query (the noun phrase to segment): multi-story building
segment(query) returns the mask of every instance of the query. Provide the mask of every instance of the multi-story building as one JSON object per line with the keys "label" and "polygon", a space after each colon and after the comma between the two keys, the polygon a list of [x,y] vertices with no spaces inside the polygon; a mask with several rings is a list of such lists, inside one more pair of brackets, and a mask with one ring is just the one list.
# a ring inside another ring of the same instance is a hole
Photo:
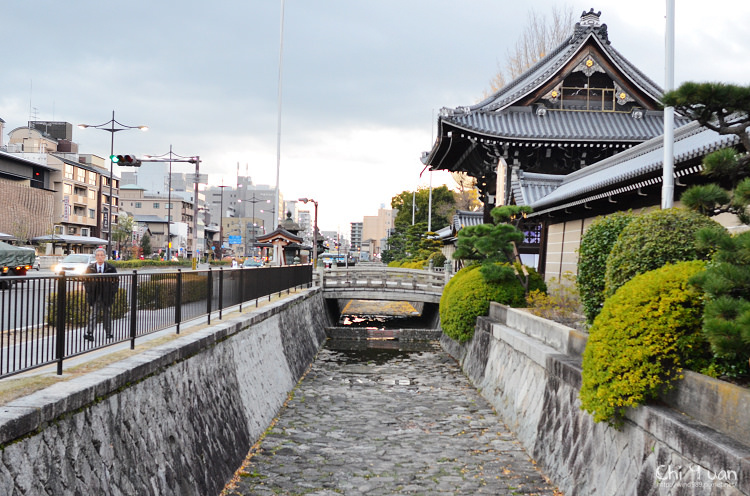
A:
{"label": "multi-story building", "polygon": [[379,258],[382,251],[387,248],[387,240],[389,236],[390,230],[394,228],[395,218],[398,210],[386,209],[384,205],[380,206],[377,216],[366,216],[363,218],[362,237],[362,252],[367,254],[366,258],[371,260]]}
{"label": "multi-story building", "polygon": [[[146,191],[143,187],[134,185],[122,186],[120,193],[123,211],[127,212],[133,216],[137,222],[142,222],[155,225],[171,221],[169,231],[172,247],[169,246],[165,228],[162,236],[152,239],[152,247],[157,254],[161,249],[164,253],[168,250],[182,257],[192,257],[195,249],[196,238],[194,231],[195,204],[191,196],[173,192],[171,196],[164,194],[158,194]],[[204,243],[199,242],[197,246],[199,251]]]}
{"label": "multi-story building", "polygon": [[[32,121],[25,127],[17,127],[9,133],[9,143],[4,147],[6,154],[16,162],[13,168],[19,176],[23,176],[23,164],[27,164],[25,170],[31,174],[29,185],[34,188],[52,190],[53,198],[51,215],[44,211],[26,213],[27,224],[34,227],[30,230],[28,238],[38,242],[50,242],[47,246],[47,254],[60,254],[72,251],[90,252],[97,246],[106,245],[110,232],[110,224],[117,221],[119,177],[113,176],[110,195],[110,182],[109,171],[105,167],[105,159],[94,155],[79,155],[77,144],[72,141],[72,124],[64,122]],[[17,223],[23,217],[13,216],[13,221]],[[39,226],[39,218],[47,225]],[[28,163],[38,164],[29,168]]]}
{"label": "multi-story building", "polygon": [[[210,222],[220,224],[220,218],[229,217],[243,217],[254,218],[257,224],[265,227],[268,232],[273,231],[277,212],[283,211],[284,199],[280,195],[279,204],[282,208],[274,208],[275,190],[267,185],[254,185],[249,177],[239,176],[238,181],[239,187],[231,186],[208,186],[205,191],[207,205],[210,215]],[[224,211],[221,213],[222,205]]]}
{"label": "multi-story building", "polygon": [[361,252],[362,244],[363,222],[350,222],[350,239],[351,244],[350,249],[354,254],[358,254]]}

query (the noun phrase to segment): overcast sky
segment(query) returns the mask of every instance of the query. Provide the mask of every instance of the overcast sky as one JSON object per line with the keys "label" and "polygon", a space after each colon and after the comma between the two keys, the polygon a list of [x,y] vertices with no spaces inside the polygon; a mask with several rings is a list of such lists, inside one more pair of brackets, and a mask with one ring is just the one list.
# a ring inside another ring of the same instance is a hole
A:
{"label": "overcast sky", "polygon": [[[0,13],[4,49],[0,83],[0,117],[6,121],[6,132],[26,124],[32,114],[36,119],[98,124],[108,121],[114,109],[117,120],[127,125],[149,125],[149,132],[130,131],[115,133],[115,152],[154,155],[172,150],[181,155],[200,155],[211,184],[234,184],[238,162],[243,175],[246,168],[256,184],[276,184],[278,96],[281,0],[220,0],[213,2],[186,0],[131,0],[123,3],[95,0],[4,1]],[[560,4],[552,1],[512,2],[493,0],[382,0],[375,2],[348,0],[285,0],[281,128],[280,188],[286,200],[309,196],[319,201],[320,228],[348,233],[349,223],[371,214],[397,194],[429,183],[429,172],[421,177],[420,154],[432,146],[438,109],[477,103],[520,35],[531,7],[542,15]],[[677,0],[675,82],[713,80],[750,84],[747,32],[750,21],[750,3],[745,0]],[[577,19],[583,10],[601,10],[613,46],[657,83],[664,86],[664,51],[665,1],[633,0],[624,3],[603,5],[570,3]],[[108,157],[110,133],[74,128],[74,138],[82,152]],[[445,173],[434,173],[433,186],[453,182]],[[179,165],[174,170],[189,171],[190,165]]]}

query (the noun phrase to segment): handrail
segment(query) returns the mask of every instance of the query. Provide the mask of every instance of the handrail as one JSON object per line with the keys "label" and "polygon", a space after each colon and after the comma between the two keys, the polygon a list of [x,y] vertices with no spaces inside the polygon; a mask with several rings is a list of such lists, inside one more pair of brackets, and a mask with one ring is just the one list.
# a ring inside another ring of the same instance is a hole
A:
{"label": "handrail", "polygon": [[[51,275],[16,277],[1,277],[0,296],[0,378],[56,362],[58,374],[62,374],[62,364],[65,359],[119,342],[129,341],[133,350],[137,338],[175,325],[178,335],[182,323],[204,316],[210,325],[212,312],[218,311],[220,320],[224,309],[255,300],[257,307],[259,299],[299,287],[312,285],[312,265],[295,265],[282,267],[219,269],[217,278],[212,276],[218,270],[182,271],[163,270],[152,272],[122,272],[113,274]],[[93,292],[97,281],[114,289],[112,304],[89,307],[87,288]],[[102,321],[112,322],[106,327]]]}

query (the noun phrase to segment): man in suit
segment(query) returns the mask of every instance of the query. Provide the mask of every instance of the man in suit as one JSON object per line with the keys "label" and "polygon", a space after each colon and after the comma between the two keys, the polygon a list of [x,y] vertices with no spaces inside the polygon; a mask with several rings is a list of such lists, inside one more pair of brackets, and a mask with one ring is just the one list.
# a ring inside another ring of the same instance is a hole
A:
{"label": "man in suit", "polygon": [[85,274],[97,274],[87,278],[84,284],[87,302],[91,309],[87,332],[84,334],[84,338],[90,341],[94,341],[94,331],[99,315],[101,315],[106,333],[107,339],[112,339],[111,307],[114,303],[119,285],[118,277],[106,277],[98,274],[112,274],[117,272],[116,268],[106,261],[106,250],[100,247],[95,250],[96,262],[89,265],[86,270]]}

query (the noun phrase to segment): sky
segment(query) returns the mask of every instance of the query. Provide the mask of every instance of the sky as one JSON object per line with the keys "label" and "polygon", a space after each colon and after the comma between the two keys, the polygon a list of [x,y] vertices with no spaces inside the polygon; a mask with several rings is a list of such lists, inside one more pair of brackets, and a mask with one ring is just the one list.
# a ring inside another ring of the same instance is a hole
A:
{"label": "sky", "polygon": [[[168,152],[201,157],[201,172],[209,173],[209,184],[235,184],[238,165],[243,176],[246,169],[256,184],[275,186],[278,169],[280,190],[286,200],[309,196],[319,202],[319,228],[349,233],[349,223],[374,214],[395,195],[430,185],[456,187],[449,174],[423,172],[420,156],[433,145],[439,108],[474,104],[480,100],[522,32],[531,8],[543,15],[562,5],[548,0],[530,2],[414,0],[383,0],[376,2],[349,0],[284,0],[282,41],[282,0],[220,0],[208,3],[191,0],[132,0],[125,2],[39,0],[35,2],[4,0],[0,6],[0,27],[4,36],[3,64],[0,73],[0,113],[6,133],[32,119],[99,125],[110,120],[114,109],[117,121],[128,126],[149,125],[146,134],[135,130],[115,133],[115,154],[157,155]],[[719,81],[750,85],[746,32],[750,21],[750,3],[745,0],[675,0],[675,81]],[[664,86],[665,1],[633,0],[616,4],[567,3],[578,19],[582,11],[599,10],[613,46],[660,86]],[[75,127],[73,137],[81,152],[108,157],[111,133]],[[172,170],[189,173],[192,166],[183,163]]]}

